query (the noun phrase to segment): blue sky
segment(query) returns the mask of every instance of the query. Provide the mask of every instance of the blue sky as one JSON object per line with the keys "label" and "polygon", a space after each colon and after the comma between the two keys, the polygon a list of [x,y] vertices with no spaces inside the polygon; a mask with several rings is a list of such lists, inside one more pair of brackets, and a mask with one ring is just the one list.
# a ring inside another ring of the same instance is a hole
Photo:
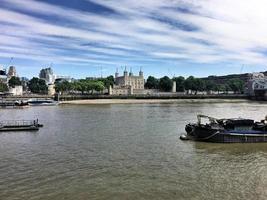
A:
{"label": "blue sky", "polygon": [[89,76],[100,76],[102,71],[103,76],[114,74],[117,67],[121,73],[124,67],[132,68],[134,73],[138,73],[141,66],[145,75],[152,75],[159,77],[166,75],[171,77],[175,75],[204,77],[210,75],[218,75],[245,72],[267,71],[267,26],[265,26],[267,19],[267,2],[263,0],[172,0],[42,0],[0,0],[0,66],[7,67],[9,60],[13,57],[11,64],[16,66],[19,75],[28,77],[37,76],[41,68],[51,66],[57,75],[69,75],[76,78],[83,78]]}

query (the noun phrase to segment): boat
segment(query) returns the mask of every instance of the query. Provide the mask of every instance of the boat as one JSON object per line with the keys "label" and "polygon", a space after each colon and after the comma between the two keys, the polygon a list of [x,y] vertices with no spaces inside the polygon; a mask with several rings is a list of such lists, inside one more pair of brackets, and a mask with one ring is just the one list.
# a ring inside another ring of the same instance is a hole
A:
{"label": "boat", "polygon": [[28,103],[27,101],[17,100],[16,101],[12,100],[4,100],[0,101],[0,108],[23,108],[28,107]]}
{"label": "boat", "polygon": [[10,120],[0,121],[0,132],[7,131],[35,131],[39,130],[40,127],[43,127],[43,124],[39,124],[38,119],[36,120]]}
{"label": "boat", "polygon": [[51,99],[30,99],[27,101],[28,105],[33,106],[53,106],[58,105],[58,102]]}
{"label": "boat", "polygon": [[[191,140],[208,142],[223,143],[248,143],[263,142],[267,142],[267,117],[259,122],[255,121],[252,119],[240,118],[218,119],[204,115],[197,115],[197,123],[188,123],[185,127],[186,134],[180,136],[180,140]],[[203,118],[207,120],[207,123],[203,123]]]}
{"label": "boat", "polygon": [[29,106],[28,101],[18,100],[14,102],[15,107],[18,108],[24,108]]}

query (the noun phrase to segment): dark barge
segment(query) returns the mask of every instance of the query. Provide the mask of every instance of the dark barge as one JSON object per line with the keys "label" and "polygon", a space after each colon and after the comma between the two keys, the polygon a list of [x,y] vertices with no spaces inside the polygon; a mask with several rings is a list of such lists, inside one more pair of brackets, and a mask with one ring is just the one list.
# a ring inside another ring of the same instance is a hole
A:
{"label": "dark barge", "polygon": [[39,124],[38,119],[36,120],[10,120],[0,121],[0,132],[11,131],[38,131],[40,127],[44,127],[43,126],[42,124]]}
{"label": "dark barge", "polygon": [[[260,122],[256,122],[251,119],[238,118],[224,119],[218,119],[211,117],[203,115],[197,115],[198,121],[197,123],[190,123],[186,125],[185,129],[188,134],[180,136],[180,139],[185,140],[192,140],[209,142],[222,143],[250,143],[263,142],[267,142],[267,124],[264,119]],[[203,118],[209,119],[207,123],[202,123],[201,120]]]}

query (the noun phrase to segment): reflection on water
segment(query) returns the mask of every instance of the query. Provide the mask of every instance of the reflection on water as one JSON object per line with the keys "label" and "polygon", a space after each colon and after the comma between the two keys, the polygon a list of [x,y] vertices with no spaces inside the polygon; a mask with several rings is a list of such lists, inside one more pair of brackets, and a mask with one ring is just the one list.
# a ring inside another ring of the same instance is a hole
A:
{"label": "reflection on water", "polygon": [[0,199],[114,199],[266,199],[267,173],[267,144],[214,144],[179,140],[179,136],[183,133],[185,124],[196,120],[196,114],[200,113],[222,118],[243,116],[260,120],[266,113],[267,105],[252,102],[242,103],[180,103],[169,104],[110,105],[92,106],[74,106],[38,107],[20,110],[1,110],[0,117],[12,119],[29,119],[38,117],[41,123],[45,125],[39,132],[0,133]]}

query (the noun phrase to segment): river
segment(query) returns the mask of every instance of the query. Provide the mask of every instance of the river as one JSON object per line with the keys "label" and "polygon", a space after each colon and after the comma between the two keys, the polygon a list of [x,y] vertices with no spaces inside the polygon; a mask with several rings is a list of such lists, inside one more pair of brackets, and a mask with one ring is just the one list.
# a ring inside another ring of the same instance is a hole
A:
{"label": "river", "polygon": [[196,114],[201,113],[221,118],[242,116],[259,120],[267,114],[267,104],[255,102],[229,103],[208,103],[201,100],[193,103],[185,102],[162,104],[127,104],[105,105],[70,105],[50,107],[34,107],[22,109],[8,109],[0,111],[0,119],[29,119],[38,118],[44,126],[37,132],[18,132],[0,133],[0,200],[7,200],[23,199],[28,200],[46,200],[115,199],[190,199],[194,200],[235,199],[266,199],[267,193],[267,144],[214,144],[179,140],[179,136],[183,133],[185,124],[196,120]]}

